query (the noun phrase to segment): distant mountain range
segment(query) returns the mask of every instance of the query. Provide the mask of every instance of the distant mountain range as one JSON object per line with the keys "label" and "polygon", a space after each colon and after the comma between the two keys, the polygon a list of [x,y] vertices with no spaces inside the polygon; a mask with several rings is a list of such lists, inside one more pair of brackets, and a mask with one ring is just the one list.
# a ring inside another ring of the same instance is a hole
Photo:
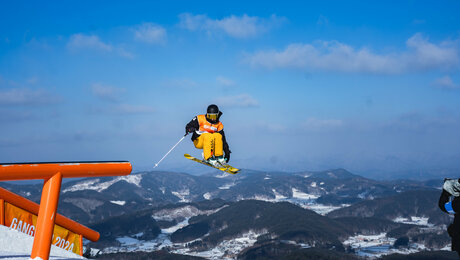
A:
{"label": "distant mountain range", "polygon": [[447,224],[451,219],[448,215],[442,212],[437,206],[440,193],[438,190],[414,190],[400,193],[387,197],[370,200],[362,201],[348,207],[335,210],[327,215],[332,218],[349,216],[356,217],[373,217],[390,220],[394,220],[398,218],[404,218],[408,219],[412,216],[422,216],[427,217],[428,222],[434,224]]}
{"label": "distant mountain range", "polygon": [[[195,176],[183,173],[165,172],[144,172],[118,177],[90,178],[67,182],[62,185],[59,206],[59,212],[84,224],[95,223],[107,218],[141,210],[146,208],[181,202],[194,202],[218,198],[228,201],[236,201],[246,199],[258,199],[272,201],[280,201],[284,199],[314,199],[316,203],[327,205],[340,206],[354,203],[368,199],[379,198],[394,195],[404,191],[426,189],[437,190],[442,184],[442,180],[421,182],[397,180],[393,181],[376,181],[353,174],[343,169],[338,169],[322,172],[298,172],[294,173],[274,172],[264,172],[245,170],[236,175],[223,175],[219,172],[211,175]],[[39,202],[42,184],[20,185],[0,183],[0,186],[4,187],[34,201]]]}
{"label": "distant mountain range", "polygon": [[[272,172],[245,170],[236,175],[223,174],[219,172],[198,176],[172,172],[142,172],[120,177],[90,178],[67,182],[62,185],[59,206],[60,213],[98,230],[101,234],[100,241],[90,245],[104,250],[104,253],[117,252],[165,250],[178,254],[219,258],[224,257],[250,259],[256,255],[274,255],[270,248],[292,255],[307,249],[333,250],[339,254],[344,254],[353,259],[356,248],[344,242],[354,236],[384,234],[391,242],[401,237],[408,237],[411,242],[439,250],[450,242],[443,228],[451,221],[448,215],[441,212],[437,206],[442,180],[420,181],[406,180],[378,181],[359,176],[342,169],[336,169],[319,172]],[[37,202],[40,198],[41,185],[18,185],[0,182],[1,186]]]}

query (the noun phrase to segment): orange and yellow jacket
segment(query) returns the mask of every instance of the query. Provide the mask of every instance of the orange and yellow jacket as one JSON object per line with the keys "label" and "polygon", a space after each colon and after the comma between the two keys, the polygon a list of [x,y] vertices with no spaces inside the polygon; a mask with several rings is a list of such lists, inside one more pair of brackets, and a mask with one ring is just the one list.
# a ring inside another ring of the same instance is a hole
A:
{"label": "orange and yellow jacket", "polygon": [[208,133],[219,133],[222,135],[223,147],[225,154],[230,154],[231,150],[230,152],[229,146],[226,140],[225,134],[223,129],[224,129],[223,123],[219,121],[219,119],[223,112],[219,112],[217,123],[214,123],[214,124],[210,122],[206,119],[206,115],[199,115],[194,117],[186,126],[186,133],[187,131],[188,133],[191,128],[193,130],[192,141],[196,140],[200,135],[207,132]]}

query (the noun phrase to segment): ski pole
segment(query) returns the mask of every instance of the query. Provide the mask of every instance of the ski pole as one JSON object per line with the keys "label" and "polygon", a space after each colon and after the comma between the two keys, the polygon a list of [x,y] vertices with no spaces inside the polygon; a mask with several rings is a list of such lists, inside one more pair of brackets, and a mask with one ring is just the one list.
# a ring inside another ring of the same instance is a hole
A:
{"label": "ski pole", "polygon": [[153,168],[156,168],[167,155],[181,142],[182,142],[184,138],[189,134],[187,132],[171,149],[162,157],[160,161],[158,161]]}

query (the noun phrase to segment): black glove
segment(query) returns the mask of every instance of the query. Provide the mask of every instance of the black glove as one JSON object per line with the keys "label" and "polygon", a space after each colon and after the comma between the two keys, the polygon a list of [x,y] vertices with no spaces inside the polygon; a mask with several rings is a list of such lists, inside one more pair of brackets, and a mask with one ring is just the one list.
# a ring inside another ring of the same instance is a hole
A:
{"label": "black glove", "polygon": [[186,134],[194,132],[196,129],[192,127],[187,127],[186,125]]}
{"label": "black glove", "polygon": [[230,158],[230,152],[226,153],[225,154],[224,159],[225,157],[227,164],[229,162]]}

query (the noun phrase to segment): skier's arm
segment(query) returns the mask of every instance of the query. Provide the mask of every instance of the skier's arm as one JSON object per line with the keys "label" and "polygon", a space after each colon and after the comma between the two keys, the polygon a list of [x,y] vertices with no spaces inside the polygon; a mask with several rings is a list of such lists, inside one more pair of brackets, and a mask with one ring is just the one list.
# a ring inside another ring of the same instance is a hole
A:
{"label": "skier's arm", "polygon": [[460,212],[460,202],[457,196],[451,202],[450,199],[451,194],[447,192],[447,191],[443,189],[442,193],[439,199],[438,205],[441,210],[447,213],[454,214],[457,212]]}
{"label": "skier's arm", "polygon": [[439,199],[438,205],[441,210],[447,213],[448,213],[446,209],[445,208],[445,202],[446,204],[449,200],[450,195],[446,190],[445,192],[444,188]]}
{"label": "skier's arm", "polygon": [[199,130],[199,124],[198,119],[199,118],[195,117],[186,125],[185,129],[186,133],[191,133],[197,130],[198,128]]}

